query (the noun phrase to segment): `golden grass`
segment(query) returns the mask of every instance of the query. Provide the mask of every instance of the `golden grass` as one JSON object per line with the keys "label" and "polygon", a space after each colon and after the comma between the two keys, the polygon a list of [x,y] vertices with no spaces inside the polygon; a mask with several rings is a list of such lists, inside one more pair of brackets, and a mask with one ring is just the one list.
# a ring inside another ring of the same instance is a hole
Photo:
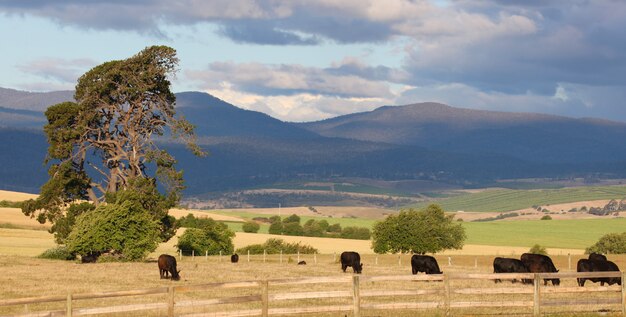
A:
{"label": "golden grass", "polygon": [[21,209],[15,208],[0,208],[0,224],[9,224],[14,225],[21,228],[29,228],[33,229],[42,230],[48,229],[52,226],[49,223],[41,224],[33,218],[26,216],[22,213]]}
{"label": "golden grass", "polygon": [[[0,256],[0,267],[4,268],[1,277],[0,299],[7,299],[51,295],[59,295],[83,293],[154,288],[175,285],[194,285],[217,282],[231,282],[267,279],[298,278],[321,276],[342,277],[351,274],[342,272],[334,254],[322,254],[315,257],[311,255],[301,255],[301,259],[308,261],[306,266],[295,265],[296,255],[284,256],[281,264],[278,255],[268,256],[263,263],[263,256],[251,256],[249,263],[246,256],[242,256],[237,264],[230,263],[227,257],[186,257],[178,260],[178,267],[181,271],[182,280],[178,282],[159,279],[157,265],[154,260],[137,263],[114,263],[80,264],[73,262],[46,260],[17,256]],[[362,255],[364,266],[363,276],[378,275],[411,275],[410,255]],[[436,256],[442,270],[447,273],[491,273],[493,256],[459,256],[452,257],[452,265],[447,265],[447,256]],[[141,297],[131,297],[119,299],[106,299],[75,302],[75,307],[86,307],[157,302],[165,302],[166,298],[160,294]],[[441,289],[443,285],[439,282],[362,282],[362,290],[377,289]],[[308,284],[290,286],[270,286],[270,294],[314,291],[351,290],[350,284]],[[248,288],[178,294],[175,301],[248,295],[259,291],[254,288]],[[487,288],[496,287],[522,289],[533,289],[529,286],[506,282],[496,285],[492,282],[484,280],[456,280],[451,282],[451,288]],[[454,295],[454,301],[491,301],[532,300],[532,295],[500,295]],[[343,298],[271,303],[271,307],[291,307],[299,305],[348,305],[352,303],[349,297]],[[517,309],[495,307],[490,309],[463,309],[453,310],[454,315],[497,314],[507,315],[515,312],[530,313],[531,308]],[[427,314],[423,311],[364,311],[364,316],[408,316],[441,314],[434,310]],[[63,302],[41,308],[36,305],[9,307],[0,307],[0,314],[16,313],[38,309],[63,309]],[[382,301],[411,301],[440,300],[435,296],[419,296],[415,297],[363,298],[363,303],[378,303]],[[556,265],[562,272],[567,271],[567,256],[553,256]],[[223,305],[222,308],[234,310],[256,308],[258,304]],[[546,294],[545,298],[564,298],[575,299],[577,295]],[[611,256],[612,260],[623,267],[626,263],[626,256]],[[564,279],[560,287],[575,287],[576,283],[574,279]],[[189,312],[204,312],[208,308],[194,307]],[[555,313],[562,312],[558,308],[547,308],[543,311]],[[315,314],[315,316],[337,316],[337,313]],[[599,294],[595,295],[585,294],[586,298],[610,295]],[[163,315],[162,311],[147,315]],[[138,313],[132,316],[142,316],[147,313]]]}
{"label": "golden grass", "polygon": [[4,190],[0,190],[0,201],[3,200],[17,202],[26,200],[31,199],[36,199],[39,195],[26,193],[9,191]]}
{"label": "golden grass", "polygon": [[220,221],[243,222],[246,220],[238,217],[217,214],[205,211],[198,210],[192,209],[187,209],[173,208],[169,210],[169,215],[173,216],[176,218],[180,218],[186,216],[191,213],[196,217],[208,217],[214,219],[212,220]]}
{"label": "golden grass", "polygon": [[18,229],[8,229],[0,228],[0,255],[8,255],[35,256],[40,254],[46,250],[56,246],[52,235],[46,231]]}

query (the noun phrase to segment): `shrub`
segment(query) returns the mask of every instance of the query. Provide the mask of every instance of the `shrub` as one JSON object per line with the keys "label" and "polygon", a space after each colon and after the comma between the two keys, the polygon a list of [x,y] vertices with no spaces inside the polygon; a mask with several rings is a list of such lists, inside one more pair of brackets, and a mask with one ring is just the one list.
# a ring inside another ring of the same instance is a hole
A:
{"label": "shrub", "polygon": [[105,253],[114,251],[120,253],[123,260],[134,261],[142,259],[150,252],[154,251],[161,240],[159,227],[159,223],[155,221],[152,215],[135,202],[131,201],[126,201],[119,204],[115,203],[101,205],[94,210],[86,212],[77,217],[75,225],[66,240],[68,249],[71,253],[83,256],[94,253]]}
{"label": "shrub", "polygon": [[282,222],[273,222],[270,226],[268,230],[269,233],[272,234],[279,235],[283,233],[283,226]]}
{"label": "shrub", "polygon": [[[313,219],[309,219],[303,226],[303,234],[306,236],[319,237],[323,236],[324,232],[324,230],[319,222]],[[326,221],[326,226],[328,226],[328,224]]]}
{"label": "shrub", "polygon": [[552,217],[548,215],[544,215],[544,216],[539,219],[541,220],[552,220]]}
{"label": "shrub", "polygon": [[246,254],[249,250],[251,254],[263,254],[265,249],[266,254],[279,254],[282,249],[283,254],[294,254],[298,253],[305,254],[313,254],[318,252],[318,250],[308,245],[300,244],[300,242],[296,243],[287,243],[280,239],[272,238],[261,244],[256,244],[237,249],[236,252],[242,254]]}
{"label": "shrub", "polygon": [[298,215],[294,214],[291,215],[283,219],[282,221],[284,224],[289,223],[297,223],[299,224],[301,219]]}
{"label": "shrub", "polygon": [[341,233],[342,231],[341,225],[338,223],[336,223],[329,226],[328,227],[327,232],[332,233]]}
{"label": "shrub", "polygon": [[72,254],[67,247],[63,246],[57,246],[59,247],[52,248],[45,251],[37,257],[40,258],[44,259],[65,260],[74,260],[76,259],[75,255]]}
{"label": "shrub", "polygon": [[546,249],[545,247],[538,244],[535,244],[534,246],[530,248],[529,253],[546,255],[548,254]]}
{"label": "shrub", "polygon": [[342,231],[340,235],[341,238],[352,239],[369,240],[371,235],[369,229],[364,227],[347,227],[342,230]]}
{"label": "shrub", "polygon": [[297,222],[286,222],[288,223],[283,223],[283,229],[282,234],[286,235],[295,236],[302,236],[304,235],[304,231],[302,226]]}
{"label": "shrub", "polygon": [[242,225],[242,230],[247,233],[256,233],[259,231],[260,227],[260,226],[258,223],[250,221],[246,222]]}
{"label": "shrub", "polygon": [[197,255],[205,254],[205,252],[211,255],[219,254],[220,251],[225,254],[229,254],[233,252],[234,247],[232,241],[234,234],[226,225],[209,218],[212,221],[200,228],[188,228],[179,238],[177,248],[185,255],[191,255],[194,253]]}
{"label": "shrub", "polygon": [[586,249],[585,253],[594,253],[592,252],[603,254],[622,254],[626,253],[626,232],[621,233],[612,233],[605,235],[598,240],[595,244]]}

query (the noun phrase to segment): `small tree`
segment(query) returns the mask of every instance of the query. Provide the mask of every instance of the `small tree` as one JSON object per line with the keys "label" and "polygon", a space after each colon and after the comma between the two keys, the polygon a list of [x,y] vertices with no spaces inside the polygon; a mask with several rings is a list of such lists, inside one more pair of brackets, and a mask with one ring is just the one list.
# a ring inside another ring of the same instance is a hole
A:
{"label": "small tree", "polygon": [[548,255],[546,248],[547,247],[542,246],[538,244],[535,244],[534,246],[530,248],[529,253],[536,254]]}
{"label": "small tree", "polygon": [[321,225],[320,226],[320,222],[313,220],[315,219],[309,219],[303,226],[303,234],[306,236],[319,237],[323,236],[324,232]]}
{"label": "small tree", "polygon": [[626,254],[626,232],[621,233],[613,233],[607,234],[603,236],[593,245],[586,249],[585,253],[589,253],[612,254]]}
{"label": "small tree", "polygon": [[294,214],[291,215],[287,217],[282,220],[284,224],[289,223],[300,223],[301,219],[298,215]]}
{"label": "small tree", "polygon": [[542,216],[540,220],[552,220],[552,217],[549,215],[546,215]]}
{"label": "small tree", "polygon": [[283,233],[283,226],[282,222],[278,221],[279,222],[273,222],[270,226],[268,230],[269,233],[272,234],[279,235]]}
{"label": "small tree", "polygon": [[282,233],[285,235],[296,236],[302,236],[304,235],[304,231],[302,227],[299,223],[295,222],[288,222],[283,224],[283,229]]}
{"label": "small tree", "polygon": [[261,226],[257,223],[252,221],[246,221],[242,226],[242,230],[247,233],[256,233],[259,231],[260,227]]}
{"label": "small tree", "polygon": [[208,218],[209,222],[201,228],[188,228],[178,240],[177,248],[185,255],[192,255],[192,251],[196,254],[203,254],[206,252],[210,255],[216,255],[221,251],[226,254],[233,253],[234,247],[232,240],[235,234],[223,223],[217,222],[210,218]]}
{"label": "small tree", "polygon": [[446,216],[440,206],[432,204],[420,211],[411,209],[402,211],[396,215],[390,215],[383,221],[376,223],[373,230],[373,238],[372,249],[377,253],[397,252],[406,253],[410,252],[419,254],[432,253],[448,249],[461,249],[466,238],[465,232],[462,224],[453,222],[453,215]]}

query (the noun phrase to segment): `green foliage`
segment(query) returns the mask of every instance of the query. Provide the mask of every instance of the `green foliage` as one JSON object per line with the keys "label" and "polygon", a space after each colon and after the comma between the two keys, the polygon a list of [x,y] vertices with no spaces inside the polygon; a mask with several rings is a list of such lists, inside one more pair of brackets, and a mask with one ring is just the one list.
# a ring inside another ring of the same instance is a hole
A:
{"label": "green foliage", "polygon": [[176,221],[178,227],[193,228],[201,228],[208,225],[212,225],[215,221],[212,218],[208,217],[196,217],[191,213],[190,213],[186,216],[182,217]]}
{"label": "green foliage", "polygon": [[475,222],[483,222],[494,221],[508,218],[515,217],[519,216],[519,214],[515,212],[510,212],[512,213],[502,213],[497,216],[493,217],[479,218],[481,219],[472,220]]}
{"label": "green foliage", "polygon": [[250,221],[247,222],[246,222],[242,225],[242,229],[244,232],[251,233],[256,233],[259,231],[260,227],[260,226],[258,223]]}
{"label": "green foliage", "polygon": [[23,202],[17,202],[11,201],[4,200],[0,201],[0,208],[21,208],[23,204]]}
{"label": "green foliage", "polygon": [[276,216],[271,216],[269,219],[270,223],[274,224],[272,223],[282,222],[281,218],[279,217],[281,216],[274,215]]}
{"label": "green foliage", "polygon": [[91,211],[95,209],[95,205],[87,202],[83,202],[79,204],[75,203],[71,204],[64,215],[58,218],[51,228],[50,231],[54,233],[55,241],[58,244],[64,244],[72,229],[76,221],[77,217],[86,212]]}
{"label": "green foliage", "polygon": [[282,221],[284,224],[289,223],[300,223],[301,219],[298,215],[294,214],[291,215],[283,219]]}
{"label": "green foliage", "polygon": [[370,230],[368,228],[358,227],[347,227],[342,230],[342,231],[340,235],[341,238],[350,239],[352,239],[369,240],[371,236]]}
{"label": "green foliage", "polygon": [[203,255],[206,251],[210,255],[215,255],[220,253],[220,251],[224,254],[229,254],[233,252],[234,247],[232,241],[235,234],[223,223],[217,222],[210,218],[208,218],[208,222],[200,228],[188,228],[182,236],[180,236],[176,247],[185,255],[192,255],[192,252],[198,255]]}
{"label": "green foliage", "polygon": [[530,248],[529,253],[536,254],[548,255],[546,248],[547,247],[542,246],[538,244],[535,244]]}
{"label": "green foliage", "polygon": [[302,244],[300,242],[296,243],[287,243],[280,239],[272,238],[261,244],[256,244],[237,249],[236,252],[240,254],[247,254],[248,250],[252,254],[263,254],[265,249],[266,254],[279,254],[282,249],[283,254],[294,254],[298,253],[305,254],[313,254],[318,252],[318,250],[308,245]]}
{"label": "green foliage", "polygon": [[63,260],[75,260],[75,255],[71,253],[67,247],[63,246],[59,246],[52,248],[45,251],[37,257],[40,258],[46,259]]}
{"label": "green foliage", "polygon": [[270,226],[268,230],[269,233],[272,234],[278,235],[282,234],[283,230],[283,226],[282,222],[278,221],[277,222],[273,222]]}
{"label": "green foliage", "polygon": [[286,222],[288,223],[283,223],[283,229],[282,234],[286,235],[295,236],[303,236],[304,232],[303,228],[299,223],[295,222]]}
{"label": "green foliage", "polygon": [[552,220],[552,217],[549,215],[545,215],[541,217],[540,220]]}
{"label": "green foliage", "polygon": [[327,232],[332,233],[336,233],[338,234],[342,232],[342,228],[340,224],[338,223],[336,223],[329,226],[328,225]]}
{"label": "green foliage", "polygon": [[66,239],[68,250],[72,253],[82,256],[92,254],[113,253],[120,254],[122,259],[126,261],[134,261],[143,259],[150,252],[154,251],[161,240],[159,233],[159,224],[148,211],[135,201],[124,201],[98,206],[95,210],[82,213],[76,219],[75,226]]}
{"label": "green foliage", "polygon": [[584,252],[588,254],[590,253],[611,254],[626,254],[626,232],[621,233],[613,233],[607,234],[603,236],[593,245],[589,247]]}
{"label": "green foliage", "polygon": [[424,209],[419,211],[411,209],[402,211],[396,215],[390,215],[383,221],[376,223],[373,230],[373,241],[372,245],[374,252],[379,253],[396,252],[421,254],[428,253],[435,253],[442,250],[451,249],[458,249],[462,248],[466,235],[462,224],[453,222],[453,216],[446,216],[442,208],[433,204]]}
{"label": "green foliage", "polygon": [[323,219],[323,220],[318,221],[318,224],[322,232],[327,232],[328,229],[330,225],[329,224],[327,220]]}
{"label": "green foliage", "polygon": [[[313,219],[309,219],[303,226],[303,235],[306,236],[317,237],[321,237],[323,236],[325,232],[321,224],[317,221]],[[326,221],[326,226],[328,226],[328,224]]]}

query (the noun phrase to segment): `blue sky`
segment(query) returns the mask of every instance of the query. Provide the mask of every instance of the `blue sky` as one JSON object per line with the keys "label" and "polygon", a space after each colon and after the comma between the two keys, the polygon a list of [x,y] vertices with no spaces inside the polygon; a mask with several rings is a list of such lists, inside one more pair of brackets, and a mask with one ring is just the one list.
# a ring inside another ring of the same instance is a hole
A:
{"label": "blue sky", "polygon": [[102,62],[129,57],[147,46],[159,44],[176,48],[180,59],[179,71],[173,82],[175,91],[205,91],[243,108],[260,111],[283,120],[294,121],[317,120],[388,105],[435,101],[459,107],[490,110],[549,113],[575,117],[596,117],[626,122],[626,1],[612,0],[451,0],[445,1],[409,0],[216,0],[210,1],[188,0],[76,0],[58,1],[36,0],[0,0],[0,36],[3,42],[0,63],[0,87],[34,91],[73,89],[79,75]]}

